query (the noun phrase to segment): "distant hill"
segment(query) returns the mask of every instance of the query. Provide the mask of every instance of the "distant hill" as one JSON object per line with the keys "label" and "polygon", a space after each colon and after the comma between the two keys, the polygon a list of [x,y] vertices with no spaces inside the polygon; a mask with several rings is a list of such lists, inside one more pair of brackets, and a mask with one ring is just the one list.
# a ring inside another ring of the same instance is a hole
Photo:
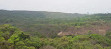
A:
{"label": "distant hill", "polygon": [[[86,14],[72,13],[68,13],[54,12],[38,11],[14,11],[4,10],[0,10],[0,24],[10,24],[17,27],[26,32],[29,32],[29,34],[34,35],[38,33],[42,33],[42,34],[47,36],[51,36],[58,35],[55,33],[58,33],[62,31],[63,32],[67,32],[80,34],[88,32],[94,32],[96,33],[102,30],[102,33],[99,33],[101,34],[103,33],[104,34],[108,29],[109,31],[109,28],[111,20],[111,15],[110,13],[106,14],[101,13],[97,14],[92,14],[90,15]],[[98,27],[93,27],[93,26],[97,26]]]}

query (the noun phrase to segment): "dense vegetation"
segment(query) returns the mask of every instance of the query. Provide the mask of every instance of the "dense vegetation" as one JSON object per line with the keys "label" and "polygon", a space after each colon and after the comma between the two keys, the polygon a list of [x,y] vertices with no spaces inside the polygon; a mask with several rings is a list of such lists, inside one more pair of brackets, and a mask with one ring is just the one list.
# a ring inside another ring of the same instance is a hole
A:
{"label": "dense vegetation", "polygon": [[[110,13],[106,14],[94,14],[90,15],[86,14],[71,13],[67,13],[53,12],[36,11],[14,11],[0,10],[0,24],[10,24],[19,28],[23,31],[27,32],[27,33],[32,35],[33,37],[36,34],[41,34],[46,37],[55,37],[55,35],[61,31],[66,32],[71,32],[75,34],[76,31],[79,34],[81,34],[81,32],[85,33],[91,31],[93,33],[97,33],[99,32],[101,34],[98,30],[102,28],[101,27],[101,25],[103,29],[101,30],[105,30],[105,31],[109,30],[108,26],[109,27],[111,26],[109,22],[111,21],[111,15]],[[105,33],[104,31],[103,34]]]}
{"label": "dense vegetation", "polygon": [[[109,13],[105,14],[99,13],[100,14],[95,14],[87,15],[89,14],[67,13],[54,12],[36,11],[14,11],[0,10],[0,43],[0,49],[111,49],[111,22],[111,14]],[[60,32],[62,32],[62,36],[57,34]],[[67,34],[68,33],[70,34]]]}
{"label": "dense vegetation", "polygon": [[[50,34],[53,34],[60,32],[60,30],[63,30],[68,27],[66,25],[70,24],[74,21],[75,21],[76,18],[82,16],[86,16],[83,14],[76,14],[66,13],[52,12],[37,11],[12,11],[0,10],[0,24],[11,24],[17,27],[26,32],[27,32],[35,32],[33,33],[30,34],[35,34],[36,31],[36,34],[38,32],[42,33],[46,36],[50,36]],[[47,34],[48,32],[49,34]]]}
{"label": "dense vegetation", "polygon": [[107,36],[104,36],[96,34],[79,35],[73,36],[67,36],[52,38],[40,38],[36,36],[37,37],[33,37],[27,34],[26,34],[15,27],[7,24],[3,24],[5,25],[0,25],[0,49],[111,49],[111,33],[108,32],[106,35]]}

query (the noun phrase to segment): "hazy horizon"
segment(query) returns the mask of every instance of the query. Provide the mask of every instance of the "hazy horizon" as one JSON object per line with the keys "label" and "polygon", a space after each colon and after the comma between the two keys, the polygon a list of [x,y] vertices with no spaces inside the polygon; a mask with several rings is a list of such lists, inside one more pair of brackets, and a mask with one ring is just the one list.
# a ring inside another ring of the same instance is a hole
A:
{"label": "hazy horizon", "polygon": [[111,1],[109,0],[0,0],[0,9],[9,10],[21,10],[36,11],[44,11],[53,12],[57,12],[72,13],[111,13],[111,5],[110,7]]}

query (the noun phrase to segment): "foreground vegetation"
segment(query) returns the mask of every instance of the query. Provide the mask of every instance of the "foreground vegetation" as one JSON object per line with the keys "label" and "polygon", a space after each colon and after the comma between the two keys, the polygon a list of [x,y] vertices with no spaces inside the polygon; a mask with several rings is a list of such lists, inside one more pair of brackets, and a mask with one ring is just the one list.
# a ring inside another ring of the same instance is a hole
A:
{"label": "foreground vegetation", "polygon": [[109,32],[107,32],[107,34],[105,36],[96,34],[79,35],[73,36],[66,36],[51,38],[42,38],[35,36],[37,37],[33,37],[27,34],[26,34],[22,31],[21,31],[17,28],[8,24],[3,24],[5,25],[0,25],[0,49],[111,49],[111,33]]}

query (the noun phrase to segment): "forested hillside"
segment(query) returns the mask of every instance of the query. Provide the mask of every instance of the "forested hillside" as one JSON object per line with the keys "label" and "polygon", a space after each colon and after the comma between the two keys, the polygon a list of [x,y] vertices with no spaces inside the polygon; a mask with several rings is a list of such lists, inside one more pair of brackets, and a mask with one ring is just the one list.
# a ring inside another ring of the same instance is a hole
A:
{"label": "forested hillside", "polygon": [[[26,32],[39,32],[44,34],[47,33],[45,34],[50,33],[56,33],[60,32],[60,31],[65,29],[65,27],[63,26],[65,26],[69,23],[71,23],[78,17],[85,16],[84,14],[77,14],[65,13],[55,12],[51,12],[37,11],[14,11],[0,10],[0,24],[11,24],[18,27],[22,30]],[[75,19],[73,19],[74,17]]]}
{"label": "forested hillside", "polygon": [[14,11],[0,10],[0,24],[10,24],[19,28],[23,31],[27,32],[28,34],[35,35],[37,32],[37,34],[41,34],[46,37],[50,37],[54,36],[53,37],[57,35],[57,33],[62,32],[64,32],[76,34],[85,34],[89,32],[94,33],[102,34],[103,36],[109,29],[110,31],[110,25],[111,27],[110,23],[111,19],[111,15],[110,13],[108,14],[101,14],[103,13],[97,14],[93,14],[89,15],[87,14],[69,13],[52,12],[38,11]]}
{"label": "forested hillside", "polygon": [[0,49],[111,49],[111,14],[109,13],[104,13],[106,14],[101,13],[95,14],[87,14],[69,13],[54,12],[38,11],[16,11],[0,10]]}

